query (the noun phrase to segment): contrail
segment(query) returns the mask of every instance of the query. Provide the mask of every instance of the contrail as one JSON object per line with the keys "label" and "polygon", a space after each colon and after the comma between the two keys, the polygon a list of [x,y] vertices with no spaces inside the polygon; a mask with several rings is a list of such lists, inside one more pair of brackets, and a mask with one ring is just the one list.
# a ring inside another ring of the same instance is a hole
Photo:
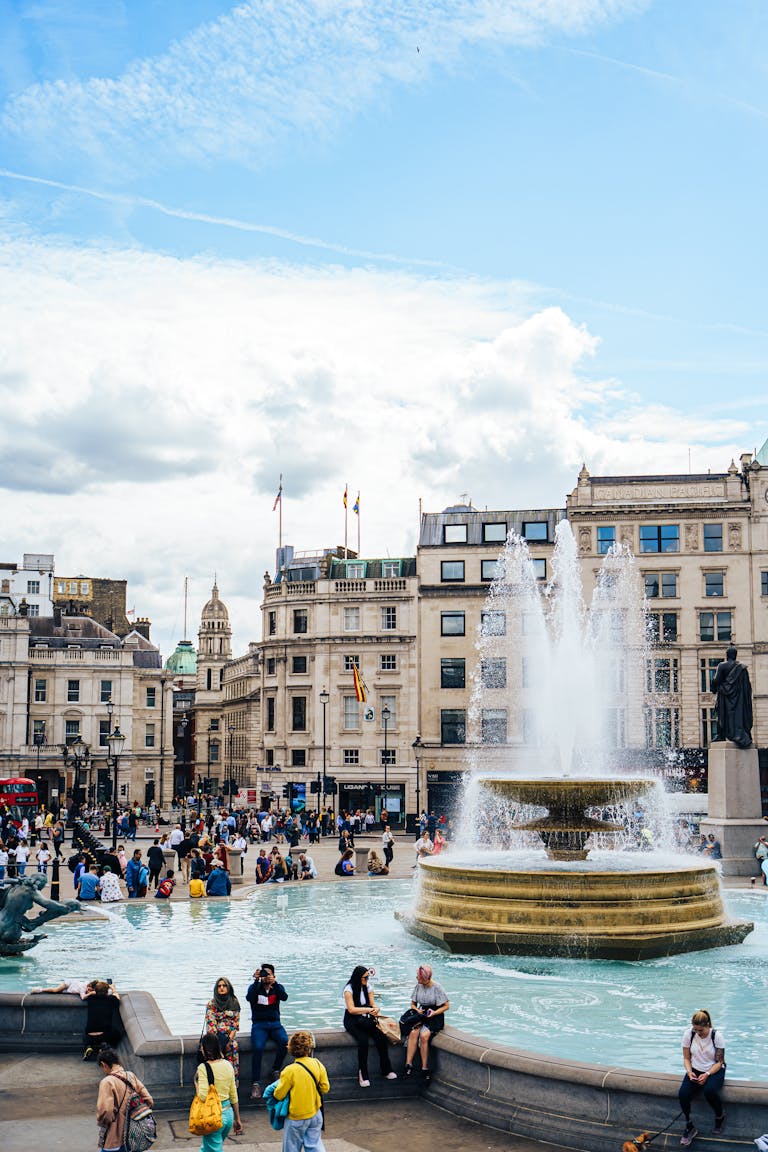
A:
{"label": "contrail", "polygon": [[358,249],[318,238],[304,235],[274,226],[207,214],[170,206],[150,198],[115,192],[106,192],[0,168],[0,177],[43,186],[89,197],[97,200],[151,209],[167,216],[252,233],[264,234],[303,246],[316,248],[348,256],[407,266],[425,267],[446,271],[450,266],[442,262]]}

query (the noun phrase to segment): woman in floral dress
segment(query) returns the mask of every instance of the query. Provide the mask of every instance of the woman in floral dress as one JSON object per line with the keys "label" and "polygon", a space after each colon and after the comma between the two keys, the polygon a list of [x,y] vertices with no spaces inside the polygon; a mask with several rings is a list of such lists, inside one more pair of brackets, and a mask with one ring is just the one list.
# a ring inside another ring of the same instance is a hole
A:
{"label": "woman in floral dress", "polygon": [[240,1005],[231,983],[227,978],[221,977],[216,982],[211,1000],[207,1003],[204,1027],[204,1033],[210,1033],[218,1037],[223,1056],[233,1065],[236,1082],[239,1076],[239,1054],[238,1037],[240,1018]]}

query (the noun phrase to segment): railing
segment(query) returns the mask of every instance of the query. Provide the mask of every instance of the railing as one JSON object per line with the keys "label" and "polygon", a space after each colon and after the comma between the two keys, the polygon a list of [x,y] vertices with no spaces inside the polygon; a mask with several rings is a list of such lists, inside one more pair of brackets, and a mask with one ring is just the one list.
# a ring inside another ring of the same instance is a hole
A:
{"label": "railing", "polygon": [[367,581],[363,579],[345,579],[334,581],[334,592],[344,594],[364,592],[367,590]]}
{"label": "railing", "polygon": [[299,583],[286,583],[284,586],[286,587],[288,596],[295,595],[310,595],[315,593],[316,589],[316,582],[301,582]]}
{"label": "railing", "polygon": [[403,578],[383,578],[374,580],[374,592],[407,591],[407,580]]}

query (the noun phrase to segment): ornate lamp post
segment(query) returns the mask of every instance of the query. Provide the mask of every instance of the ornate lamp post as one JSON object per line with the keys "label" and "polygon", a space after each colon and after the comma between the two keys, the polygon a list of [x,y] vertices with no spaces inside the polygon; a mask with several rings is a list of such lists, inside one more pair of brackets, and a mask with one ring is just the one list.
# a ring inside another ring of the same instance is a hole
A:
{"label": "ornate lamp post", "polygon": [[382,719],[384,731],[383,778],[383,808],[388,809],[387,788],[388,748],[388,725],[391,715],[389,707],[385,705],[382,710]]}
{"label": "ornate lamp post", "polygon": [[422,747],[422,742],[421,737],[418,733],[412,745],[414,752],[416,763],[416,789],[417,823],[420,817],[420,754]]}
{"label": "ornate lamp post", "polygon": [[[119,731],[119,725],[115,724],[114,730],[107,738],[108,753],[108,766],[112,766],[113,774],[112,803],[112,851],[115,852],[117,844],[118,787],[118,773],[119,759],[124,747],[126,736]],[[112,707],[110,702],[108,708],[111,723]]]}
{"label": "ornate lamp post", "polygon": [[233,755],[233,741],[236,728],[234,724],[230,724],[227,729],[229,736],[229,784],[230,806],[232,805],[232,787],[234,780]]}
{"label": "ornate lamp post", "polygon": [[71,765],[74,771],[73,782],[73,801],[70,811],[70,818],[68,822],[70,826],[80,814],[81,803],[80,768],[88,764],[90,749],[79,734],[76,739],[69,745],[63,745],[63,756],[65,771],[67,766]]}
{"label": "ornate lamp post", "polygon": [[325,808],[325,786],[327,770],[327,740],[326,711],[330,698],[327,688],[324,686],[319,696],[323,711],[322,762],[322,804]]}

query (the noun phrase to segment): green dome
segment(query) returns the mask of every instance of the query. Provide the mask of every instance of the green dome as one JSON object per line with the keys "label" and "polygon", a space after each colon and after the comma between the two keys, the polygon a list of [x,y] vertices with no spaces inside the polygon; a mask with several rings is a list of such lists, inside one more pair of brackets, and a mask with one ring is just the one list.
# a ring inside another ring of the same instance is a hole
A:
{"label": "green dome", "polygon": [[197,669],[197,655],[191,641],[183,640],[178,643],[174,652],[166,661],[165,668],[177,675],[196,675]]}

